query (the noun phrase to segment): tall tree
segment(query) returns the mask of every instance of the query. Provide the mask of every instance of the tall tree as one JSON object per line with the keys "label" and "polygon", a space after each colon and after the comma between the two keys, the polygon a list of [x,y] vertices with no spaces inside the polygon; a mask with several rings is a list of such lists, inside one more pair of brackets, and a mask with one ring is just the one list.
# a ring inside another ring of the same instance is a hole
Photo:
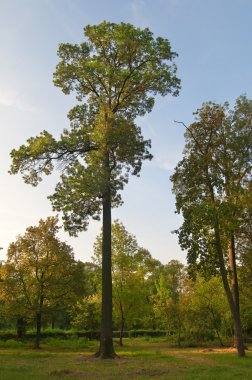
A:
{"label": "tall tree", "polygon": [[72,248],[65,243],[60,241],[56,235],[59,229],[57,225],[58,220],[54,217],[50,217],[45,220],[40,220],[38,226],[27,228],[26,232],[23,236],[19,236],[15,242],[10,244],[7,255],[7,260],[2,270],[2,279],[1,290],[8,295],[8,299],[11,300],[17,310],[17,316],[26,317],[28,313],[35,320],[36,326],[36,331],[35,348],[39,348],[40,344],[42,317],[44,310],[55,310],[60,302],[67,298],[72,297],[75,287],[76,272],[80,268],[75,262],[73,256]]}
{"label": "tall tree", "polygon": [[[251,127],[252,119],[252,101],[243,96],[237,99],[234,110],[230,109],[228,103],[220,105],[209,102],[203,105],[196,113],[196,121],[187,128],[186,135],[186,145],[183,158],[178,164],[172,177],[176,199],[177,211],[183,213],[184,223],[178,231],[180,242],[183,248],[189,248],[188,254],[189,258],[194,256],[194,261],[204,251],[218,264],[234,322],[236,342],[239,356],[245,356],[241,327],[239,308],[239,295],[236,265],[235,239],[239,234],[246,212],[243,201],[245,196],[249,191],[249,185],[251,181],[252,157],[252,131]],[[231,272],[232,288],[230,288],[227,274]]]}
{"label": "tall tree", "polygon": [[60,61],[54,74],[54,84],[62,89],[65,94],[75,92],[80,103],[69,112],[70,130],[65,130],[57,142],[46,130],[39,137],[29,139],[27,145],[11,152],[13,162],[10,173],[22,172],[25,182],[36,186],[41,179],[41,174],[50,174],[53,169],[53,161],[60,161],[64,163],[63,173],[54,193],[50,198],[55,209],[63,212],[65,228],[73,235],[87,228],[89,216],[97,220],[102,212],[103,234],[102,293],[102,313],[100,346],[97,356],[103,358],[115,356],[112,339],[112,293],[111,270],[111,207],[121,204],[121,197],[118,191],[123,189],[130,173],[137,176],[141,170],[142,159],[151,158],[149,151],[150,142],[143,139],[140,128],[133,123],[136,117],[152,110],[154,103],[153,95],[178,94],[180,82],[176,75],[176,67],[173,62],[177,54],[172,52],[168,40],[160,37],[155,39],[148,28],[142,30],[129,24],[103,22],[95,26],[88,25],[83,29],[87,40],[80,44],[60,44],[58,52]]}

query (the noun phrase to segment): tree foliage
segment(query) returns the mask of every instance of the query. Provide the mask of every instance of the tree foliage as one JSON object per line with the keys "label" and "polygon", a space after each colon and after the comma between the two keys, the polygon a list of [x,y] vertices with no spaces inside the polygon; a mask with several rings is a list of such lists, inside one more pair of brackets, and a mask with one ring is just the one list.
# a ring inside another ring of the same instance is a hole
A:
{"label": "tree foliage", "polygon": [[[54,74],[54,84],[62,89],[65,94],[74,91],[79,102],[69,113],[70,129],[64,130],[58,141],[49,132],[43,131],[39,136],[28,139],[27,144],[11,152],[13,161],[10,172],[14,174],[21,172],[26,183],[36,186],[42,179],[42,174],[48,175],[52,172],[55,162],[62,162],[63,174],[54,194],[50,198],[54,208],[63,212],[65,227],[73,235],[88,227],[88,217],[98,218],[102,208],[102,198],[109,184],[113,205],[120,204],[121,197],[118,192],[128,180],[128,172],[137,175],[141,168],[142,159],[151,158],[149,151],[151,141],[143,139],[140,128],[134,124],[135,117],[150,112],[154,104],[153,94],[165,95],[169,93],[177,96],[179,88],[179,81],[175,74],[177,69],[173,61],[176,55],[171,49],[168,40],[159,37],[155,40],[148,28],[141,30],[129,24],[116,24],[104,22],[96,26],[88,26],[83,29],[87,40],[79,45],[61,44],[58,51],[60,61]],[[103,163],[107,154],[107,161],[107,166]]]}
{"label": "tree foliage", "polygon": [[57,225],[58,220],[54,217],[50,217],[45,220],[40,220],[38,226],[27,228],[26,233],[22,236],[18,236],[16,242],[10,244],[7,255],[7,260],[2,269],[2,275],[1,292],[5,297],[10,305],[12,312],[17,318],[32,319],[36,321],[37,332],[35,346],[39,349],[40,341],[41,322],[43,313],[57,310],[68,303],[78,293],[79,287],[78,281],[79,269],[74,260],[72,248],[65,243],[60,241],[56,234],[60,228]]}
{"label": "tree foliage", "polygon": [[159,326],[167,331],[168,335],[172,336],[172,335],[176,336],[179,347],[181,343],[181,337],[183,326],[183,320],[185,312],[183,304],[183,291],[185,287],[186,274],[183,264],[176,260],[172,260],[166,265],[165,265],[159,273],[159,276],[155,282],[155,292],[150,296],[153,304],[154,312],[156,318]]}
{"label": "tree foliage", "polygon": [[252,102],[242,95],[236,102],[234,110],[230,109],[228,103],[221,105],[215,104],[210,102],[203,104],[202,108],[195,112],[196,121],[188,127],[185,135],[186,143],[183,159],[178,164],[172,177],[176,199],[177,212],[183,212],[184,224],[178,231],[177,230],[182,248],[188,249],[188,259],[191,263],[201,257],[204,261],[204,254],[209,253],[215,254],[213,228],[217,217],[222,229],[223,244],[233,233],[237,234],[244,220],[244,216],[247,208],[243,207],[245,198],[250,192],[249,188],[251,182],[252,150],[251,142],[252,136],[251,124],[252,112]]}
{"label": "tree foliage", "polygon": [[[152,309],[148,300],[151,290],[149,284],[148,277],[153,273],[153,264],[158,261],[153,259],[148,251],[139,247],[135,236],[128,232],[123,224],[116,219],[112,225],[112,271],[113,293],[113,318],[114,322],[120,329],[120,344],[122,345],[123,330],[133,328],[143,323],[143,314],[149,314]],[[97,237],[94,247],[94,262],[101,266],[102,252],[102,235]]]}
{"label": "tree foliage", "polygon": [[184,302],[184,312],[183,325],[184,331],[187,336],[192,342],[203,342],[211,339],[215,336],[219,341],[221,346],[224,346],[224,338],[227,337],[232,329],[232,325],[230,316],[230,312],[224,290],[221,282],[221,278],[216,276],[206,281],[202,277],[198,276],[196,280],[192,283],[188,293],[186,294]]}
{"label": "tree foliage", "polygon": [[[176,199],[177,212],[183,212],[184,222],[182,226],[178,231],[179,239],[182,248],[188,249],[188,260],[194,264],[198,258],[207,263],[217,264],[220,270],[228,299],[235,323],[235,331],[242,341],[239,319],[239,297],[236,266],[235,239],[239,234],[245,220],[246,210],[244,200],[247,196],[251,183],[252,155],[252,130],[251,126],[252,120],[252,101],[248,100],[245,96],[241,96],[236,102],[234,109],[230,109],[228,103],[220,105],[211,102],[203,104],[202,108],[196,111],[196,121],[187,128],[186,135],[186,144],[183,158],[178,164],[172,177]],[[232,293],[229,287],[227,275],[227,269],[232,275]],[[243,344],[241,340],[238,345],[240,355],[244,355]]]}

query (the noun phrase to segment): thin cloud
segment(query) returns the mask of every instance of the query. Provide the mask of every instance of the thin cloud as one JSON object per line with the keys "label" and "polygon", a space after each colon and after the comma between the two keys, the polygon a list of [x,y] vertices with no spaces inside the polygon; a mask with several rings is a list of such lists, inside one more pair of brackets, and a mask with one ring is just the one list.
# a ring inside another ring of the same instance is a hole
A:
{"label": "thin cloud", "polygon": [[156,154],[154,154],[154,156],[152,160],[145,163],[148,167],[149,166],[156,168],[165,170],[170,172],[173,171],[176,166],[176,164],[174,160],[171,160],[167,157],[162,157]]}
{"label": "thin cloud", "polygon": [[139,26],[141,27],[145,27],[148,25],[148,21],[147,19],[143,17],[144,11],[146,4],[147,3],[143,0],[133,0],[131,3],[131,10],[133,22],[134,24]]}
{"label": "thin cloud", "polygon": [[161,162],[157,162],[157,166],[162,169],[169,171],[173,171],[176,165],[174,163],[167,161],[159,161]]}
{"label": "thin cloud", "polygon": [[0,89],[0,104],[1,106],[10,107],[14,108],[19,111],[32,112],[36,112],[37,108],[23,101],[21,96],[19,92],[16,90],[4,90]]}

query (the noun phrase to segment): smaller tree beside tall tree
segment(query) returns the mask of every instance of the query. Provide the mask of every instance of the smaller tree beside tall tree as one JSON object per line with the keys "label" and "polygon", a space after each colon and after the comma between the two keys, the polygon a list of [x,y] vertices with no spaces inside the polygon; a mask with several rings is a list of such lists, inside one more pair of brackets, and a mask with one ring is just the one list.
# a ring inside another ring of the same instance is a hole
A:
{"label": "smaller tree beside tall tree", "polygon": [[73,252],[71,247],[65,243],[60,241],[56,235],[59,230],[57,217],[49,217],[45,220],[40,220],[38,226],[27,228],[24,236],[18,236],[15,242],[10,244],[7,254],[7,260],[2,270],[2,281],[1,286],[4,293],[10,297],[14,308],[18,308],[19,316],[24,318],[28,318],[34,320],[36,325],[35,349],[40,348],[41,332],[43,313],[55,310],[74,296],[74,291],[80,286],[76,282],[80,276],[79,272],[79,267],[74,260]]}

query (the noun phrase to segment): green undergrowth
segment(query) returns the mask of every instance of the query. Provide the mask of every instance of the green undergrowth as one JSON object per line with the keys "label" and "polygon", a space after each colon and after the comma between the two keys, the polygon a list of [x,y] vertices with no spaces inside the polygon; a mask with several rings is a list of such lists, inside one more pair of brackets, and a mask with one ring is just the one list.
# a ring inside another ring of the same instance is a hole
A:
{"label": "green undergrowth", "polygon": [[[41,333],[42,338],[69,339],[76,337],[81,338],[85,338],[91,340],[96,339],[98,340],[100,336],[100,331],[96,330],[73,330],[75,329],[67,330],[60,329],[54,328],[55,329],[44,328]],[[132,330],[128,331],[123,331],[123,338],[131,338],[142,337],[155,338],[166,337],[166,331],[162,330]],[[5,340],[16,339],[16,330],[0,330],[0,340]],[[28,340],[35,338],[36,333],[36,329],[30,329],[25,332],[24,339]],[[113,336],[115,339],[119,339],[120,331],[113,331]]]}

